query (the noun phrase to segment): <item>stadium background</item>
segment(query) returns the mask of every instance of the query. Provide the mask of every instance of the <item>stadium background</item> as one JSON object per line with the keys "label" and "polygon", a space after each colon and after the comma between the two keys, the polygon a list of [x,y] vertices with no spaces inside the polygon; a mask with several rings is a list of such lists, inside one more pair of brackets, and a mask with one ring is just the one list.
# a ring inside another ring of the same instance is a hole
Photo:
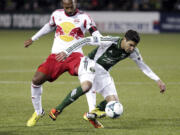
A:
{"label": "stadium background", "polygon": [[[92,135],[96,134],[101,135],[107,135],[111,134],[116,135],[180,135],[180,81],[180,53],[179,55],[180,47],[180,0],[117,0],[119,1],[111,0],[79,0],[78,6],[83,10],[87,11],[93,18],[104,35],[113,35],[115,36],[122,35],[127,29],[132,28],[140,32],[141,37],[141,41],[138,47],[140,50],[145,62],[155,71],[167,85],[167,90],[165,94],[160,94],[156,83],[145,76],[141,72],[131,60],[126,60],[119,63],[110,71],[114,79],[120,100],[124,106],[124,115],[118,119],[114,120],[107,118],[100,120],[106,128],[101,130],[95,129],[87,122],[82,119],[82,114],[88,110],[85,96],[81,97],[78,101],[68,107],[56,122],[51,121],[47,115],[38,122],[37,126],[30,128],[25,127],[26,122],[33,111],[30,95],[30,89],[31,79],[38,65],[43,62],[50,52],[53,39],[54,33],[49,34],[41,38],[26,50],[23,46],[24,41],[33,35],[49,18],[49,16],[53,10],[60,7],[59,0],[1,0],[0,3],[0,109],[0,135],[55,135],[61,134],[66,135],[72,134],[75,135]],[[50,109],[58,104],[70,91],[80,84],[78,78],[65,74],[53,83],[47,83],[44,85],[43,102],[44,108],[47,114]],[[85,55],[94,47],[83,47]],[[101,101],[102,97],[98,94],[97,101]]]}

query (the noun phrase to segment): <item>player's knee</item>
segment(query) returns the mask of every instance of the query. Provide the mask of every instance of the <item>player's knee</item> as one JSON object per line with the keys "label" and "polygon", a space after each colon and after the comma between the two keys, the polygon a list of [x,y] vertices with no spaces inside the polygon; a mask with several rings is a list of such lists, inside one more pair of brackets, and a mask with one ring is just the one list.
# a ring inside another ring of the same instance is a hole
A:
{"label": "player's knee", "polygon": [[88,92],[91,88],[92,86],[92,82],[88,81],[86,81],[82,83],[81,86],[81,87],[84,92]]}
{"label": "player's knee", "polygon": [[35,85],[41,85],[49,79],[50,79],[47,75],[41,72],[39,72],[37,71],[34,76],[32,80],[32,83]]}
{"label": "player's knee", "polygon": [[33,77],[32,82],[32,84],[37,85],[41,85],[41,80],[39,78],[35,77]]}
{"label": "player's knee", "polygon": [[35,73],[34,78],[33,76],[32,83],[35,85],[41,85],[45,82],[46,82],[48,78],[47,77],[47,76],[43,74],[38,72],[39,73]]}

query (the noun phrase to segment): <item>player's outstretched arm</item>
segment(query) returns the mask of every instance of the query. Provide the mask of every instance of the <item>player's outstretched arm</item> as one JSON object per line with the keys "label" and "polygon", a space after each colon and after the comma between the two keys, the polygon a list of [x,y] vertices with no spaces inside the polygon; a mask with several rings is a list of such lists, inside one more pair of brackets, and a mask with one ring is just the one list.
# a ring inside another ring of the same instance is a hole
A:
{"label": "player's outstretched arm", "polygon": [[53,31],[55,28],[56,27],[52,26],[48,23],[44,25],[32,38],[25,41],[24,43],[24,47],[26,47],[26,48],[30,46],[33,42],[34,41],[35,41],[42,36],[48,34],[48,33]]}
{"label": "player's outstretched arm", "polygon": [[130,56],[131,59],[136,63],[143,73],[153,80],[157,82],[157,84],[160,89],[160,93],[164,93],[166,89],[165,83],[151,70],[149,66],[145,64],[143,60],[141,55],[140,54],[138,49],[136,47],[136,49]]}
{"label": "player's outstretched arm", "polygon": [[29,39],[24,42],[24,47],[27,48],[33,43],[33,40],[31,39]]}
{"label": "player's outstretched arm", "polygon": [[113,37],[107,36],[103,37],[103,36],[101,37],[92,36],[88,37],[81,39],[75,43],[73,44],[64,51],[68,56],[74,51],[85,45],[89,45],[100,46],[108,46],[112,44],[113,43],[117,42],[119,39],[119,37]]}
{"label": "player's outstretched arm", "polygon": [[164,93],[166,89],[165,83],[161,80],[158,80],[157,83],[160,89],[160,93]]}

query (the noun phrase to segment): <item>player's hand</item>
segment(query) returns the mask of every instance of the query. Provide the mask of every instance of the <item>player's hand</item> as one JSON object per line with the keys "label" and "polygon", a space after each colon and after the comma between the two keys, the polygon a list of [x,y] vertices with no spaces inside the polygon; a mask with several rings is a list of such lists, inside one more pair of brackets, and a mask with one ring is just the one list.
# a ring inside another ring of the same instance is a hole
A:
{"label": "player's hand", "polygon": [[61,52],[56,55],[56,59],[58,62],[63,61],[67,58],[67,54],[66,53],[62,51],[63,52]]}
{"label": "player's hand", "polygon": [[164,83],[165,82],[163,82],[160,80],[158,80],[157,83],[160,89],[160,93],[164,93],[166,89],[166,87]]}
{"label": "player's hand", "polygon": [[33,43],[32,39],[29,39],[24,42],[24,47],[27,48]]}

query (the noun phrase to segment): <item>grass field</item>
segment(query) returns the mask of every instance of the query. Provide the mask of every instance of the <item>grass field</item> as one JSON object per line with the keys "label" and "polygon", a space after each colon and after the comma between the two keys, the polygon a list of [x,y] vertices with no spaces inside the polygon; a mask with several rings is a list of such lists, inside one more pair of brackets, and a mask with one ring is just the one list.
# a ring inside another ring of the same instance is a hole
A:
{"label": "grass field", "polygon": [[[82,119],[82,114],[88,110],[85,96],[81,97],[79,100],[68,107],[64,111],[55,122],[50,120],[47,114],[52,107],[54,107],[74,88],[79,85],[78,77],[73,77],[66,73],[53,83],[48,83],[44,84],[43,103],[43,107],[46,111],[46,115],[38,122],[37,126],[30,128],[26,127],[26,122],[33,112],[30,94],[30,86],[32,77],[39,64],[43,62],[49,54],[53,40],[53,33],[43,37],[32,45],[30,48],[26,49],[23,46],[24,41],[34,34],[36,31],[22,31],[0,30],[0,109],[0,135],[97,135],[176,135],[180,135],[180,52],[180,34],[174,34],[141,35],[141,42],[138,47],[145,61],[161,78],[166,83],[167,89],[166,94],[160,94],[159,89],[154,81],[145,76],[137,67],[134,62],[129,59],[123,61],[118,64],[110,71],[115,81],[119,97],[124,107],[124,112],[121,118],[115,120],[108,118],[99,120],[104,124],[105,129],[95,129],[87,122]],[[84,47],[85,53],[89,52],[93,47]],[[98,101],[102,101],[102,97],[98,95]]]}

